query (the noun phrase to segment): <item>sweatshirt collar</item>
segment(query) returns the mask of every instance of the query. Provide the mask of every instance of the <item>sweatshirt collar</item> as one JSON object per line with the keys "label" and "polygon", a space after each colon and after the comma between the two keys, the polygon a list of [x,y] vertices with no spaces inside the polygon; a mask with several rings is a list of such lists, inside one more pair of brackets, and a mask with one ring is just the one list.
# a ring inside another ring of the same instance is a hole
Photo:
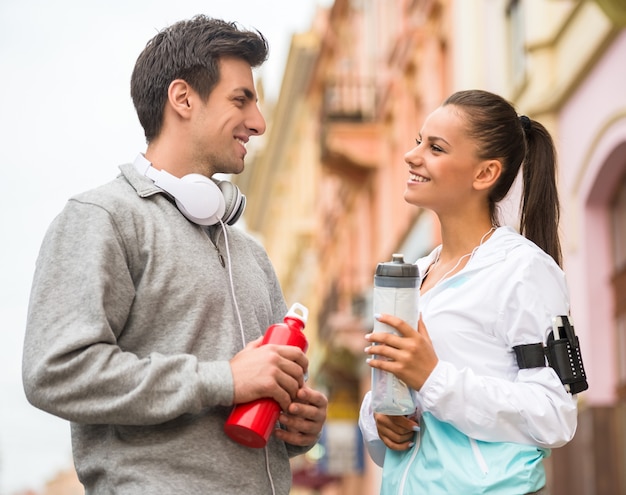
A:
{"label": "sweatshirt collar", "polygon": [[145,170],[150,166],[150,162],[145,157],[142,153],[139,153],[133,163],[128,163],[124,164],[119,167],[122,174],[129,183],[135,190],[139,196],[143,198],[151,196],[155,194],[164,192],[161,188],[157,187],[151,179],[141,173],[141,170]]}

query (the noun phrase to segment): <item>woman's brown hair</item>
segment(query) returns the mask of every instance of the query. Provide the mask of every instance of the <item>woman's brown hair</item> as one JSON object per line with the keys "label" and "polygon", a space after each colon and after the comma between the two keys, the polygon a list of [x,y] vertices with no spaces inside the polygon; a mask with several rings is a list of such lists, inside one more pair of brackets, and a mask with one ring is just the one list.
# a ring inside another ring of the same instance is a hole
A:
{"label": "woman's brown hair", "polygon": [[558,231],[560,208],[556,178],[556,153],[553,141],[549,133],[543,125],[525,116],[519,116],[513,106],[500,96],[483,90],[468,90],[455,93],[445,100],[443,105],[453,105],[459,108],[468,125],[468,134],[478,142],[478,153],[480,159],[499,159],[503,167],[501,175],[489,194],[489,206],[491,218],[494,225],[498,225],[497,204],[508,194],[522,166],[523,188],[520,215],[520,233],[536,244],[553,258],[558,265],[562,265],[562,255]]}

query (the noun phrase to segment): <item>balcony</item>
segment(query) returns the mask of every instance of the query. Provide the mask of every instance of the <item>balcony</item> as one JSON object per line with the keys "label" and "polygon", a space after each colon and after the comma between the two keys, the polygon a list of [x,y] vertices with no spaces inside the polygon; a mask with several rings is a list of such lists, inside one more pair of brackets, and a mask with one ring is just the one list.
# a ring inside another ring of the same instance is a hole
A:
{"label": "balcony", "polygon": [[326,83],[322,108],[321,125],[321,155],[324,165],[345,173],[350,170],[364,172],[377,168],[381,164],[382,148],[380,140],[381,132],[381,124],[377,114],[377,91],[373,80],[353,77],[346,77],[332,81]]}

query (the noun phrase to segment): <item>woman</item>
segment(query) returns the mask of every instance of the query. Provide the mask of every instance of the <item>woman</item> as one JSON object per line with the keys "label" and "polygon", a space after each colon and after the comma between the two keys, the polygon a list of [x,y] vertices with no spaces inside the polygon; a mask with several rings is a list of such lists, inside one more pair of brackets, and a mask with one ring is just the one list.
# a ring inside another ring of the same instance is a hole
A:
{"label": "woman", "polygon": [[[519,368],[513,347],[525,344],[546,343],[555,316],[569,314],[568,291],[561,265],[561,252],[558,237],[559,204],[556,183],[556,160],[552,138],[541,124],[517,113],[502,97],[483,91],[473,90],[454,93],[426,119],[415,147],[404,156],[410,170],[404,200],[413,205],[430,209],[440,218],[442,244],[417,262],[422,276],[420,295],[420,318],[417,331],[401,320],[389,315],[376,315],[378,320],[393,327],[399,335],[381,332],[366,335],[369,366],[393,373],[415,391],[416,413],[410,417],[373,414],[370,393],[364,399],[359,423],[371,456],[383,469],[382,494],[492,494],[515,495],[546,492],[543,460],[552,449],[571,441],[577,424],[576,397],[569,394],[552,367]],[[523,190],[520,218],[520,233],[498,223],[498,203],[507,195],[523,163]]]}

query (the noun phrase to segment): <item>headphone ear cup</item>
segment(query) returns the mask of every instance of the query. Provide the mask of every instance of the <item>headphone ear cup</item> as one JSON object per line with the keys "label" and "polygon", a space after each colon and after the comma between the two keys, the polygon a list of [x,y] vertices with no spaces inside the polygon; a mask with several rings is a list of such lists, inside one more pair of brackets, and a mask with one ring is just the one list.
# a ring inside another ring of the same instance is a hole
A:
{"label": "headphone ear cup", "polygon": [[246,198],[235,185],[228,181],[222,181],[204,176],[196,173],[188,174],[179,179],[165,170],[156,170],[143,154],[139,154],[133,164],[136,170],[153,181],[155,185],[171,195],[174,199],[179,210],[188,220],[200,225],[213,225],[219,223],[220,219],[228,225],[233,225],[245,210]]}
{"label": "headphone ear cup", "polygon": [[177,206],[183,215],[191,221],[200,225],[212,225],[218,223],[223,216],[226,208],[224,197],[219,187],[210,179],[200,174],[189,174],[184,176],[180,179],[179,186],[175,192],[170,190],[176,201]]}
{"label": "headphone ear cup", "polygon": [[229,181],[221,181],[216,179],[212,179],[223,195],[225,204],[225,210],[221,220],[228,225],[233,225],[238,220],[245,210],[246,202],[246,197],[241,192],[238,187]]}

